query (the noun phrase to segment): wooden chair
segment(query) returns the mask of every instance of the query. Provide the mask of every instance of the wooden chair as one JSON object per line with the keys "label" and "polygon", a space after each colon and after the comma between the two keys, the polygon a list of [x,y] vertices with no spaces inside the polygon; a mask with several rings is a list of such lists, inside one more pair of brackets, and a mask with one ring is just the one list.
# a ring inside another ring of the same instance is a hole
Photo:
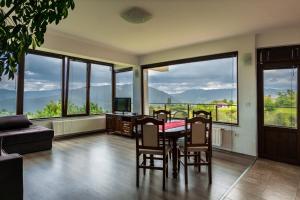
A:
{"label": "wooden chair", "polygon": [[[158,111],[153,110],[153,117],[156,119],[160,120],[164,120],[164,122],[170,122],[171,120],[171,111],[163,110],[156,110]],[[171,143],[172,142],[168,139],[166,140],[168,144],[169,146]],[[163,140],[161,137],[160,143],[162,144],[162,140]]]}
{"label": "wooden chair", "polygon": [[206,118],[211,118],[212,114],[211,116],[211,111],[208,112],[203,110],[199,110],[195,111],[193,109],[193,115],[191,116],[196,117],[201,117],[202,116]]}
{"label": "wooden chair", "polygon": [[172,121],[171,120],[171,111],[163,110],[153,110],[153,117],[159,120],[164,120],[164,122]]}
{"label": "wooden chair", "polygon": [[[148,169],[163,170],[163,190],[165,190],[165,177],[168,177],[168,155],[171,149],[165,143],[165,128],[164,121],[152,118],[148,117],[145,118],[136,120],[136,131],[138,134],[138,130],[140,130],[141,142],[137,133],[136,136],[136,168],[137,172],[136,177],[136,184],[139,188],[139,174],[140,168],[144,168],[144,176],[147,168]],[[147,165],[147,159],[152,160],[162,160],[163,164],[161,167],[154,166],[154,162]],[[140,164],[140,158],[141,154],[143,156],[143,160]],[[160,138],[164,139],[162,145],[160,143]],[[161,131],[159,131],[159,126],[163,127]],[[137,128],[140,126],[141,129]]]}
{"label": "wooden chair", "polygon": [[[212,119],[203,117],[195,117],[191,119],[186,119],[186,124],[185,126],[186,134],[184,138],[184,146],[180,147],[179,156],[179,164],[178,168],[180,169],[180,163],[184,164],[185,180],[185,184],[188,185],[188,166],[194,166],[198,167],[199,172],[202,164],[208,166],[208,170],[209,182],[211,185],[212,181],[212,169],[211,164],[212,156],[211,151],[212,153]],[[205,160],[202,159],[201,154],[203,152],[205,152]],[[189,159],[191,157],[195,157],[194,162]],[[184,161],[182,162],[180,157],[184,157]]]}

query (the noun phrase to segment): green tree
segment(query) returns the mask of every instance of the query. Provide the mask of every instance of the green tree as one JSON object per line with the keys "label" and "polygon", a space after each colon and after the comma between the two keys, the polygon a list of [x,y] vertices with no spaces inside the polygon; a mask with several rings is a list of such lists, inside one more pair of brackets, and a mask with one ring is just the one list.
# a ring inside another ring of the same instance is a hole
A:
{"label": "green tree", "polygon": [[296,92],[292,90],[288,90],[285,92],[278,92],[278,96],[275,101],[276,106],[279,107],[292,107],[296,106],[297,99],[296,94]]}
{"label": "green tree", "polygon": [[265,96],[264,98],[264,102],[265,110],[268,111],[273,111],[275,108],[275,103],[271,96]]}
{"label": "green tree", "polygon": [[36,46],[41,46],[44,42],[44,35],[48,25],[53,23],[58,24],[60,21],[68,16],[68,10],[75,8],[74,0],[0,0],[0,39],[1,37],[0,46],[0,81],[3,74],[8,76],[9,79],[13,79],[14,75],[17,71],[17,66],[22,57],[28,50],[31,45],[34,50]]}
{"label": "green tree", "polygon": [[102,107],[99,107],[98,104],[91,102],[90,105],[90,113],[93,114],[100,114],[104,113]]}

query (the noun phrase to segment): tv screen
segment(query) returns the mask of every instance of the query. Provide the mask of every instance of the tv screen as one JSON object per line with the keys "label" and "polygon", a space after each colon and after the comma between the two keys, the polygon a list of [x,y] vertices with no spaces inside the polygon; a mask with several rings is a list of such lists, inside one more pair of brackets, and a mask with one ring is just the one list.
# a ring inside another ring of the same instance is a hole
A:
{"label": "tv screen", "polygon": [[115,98],[114,105],[114,110],[118,112],[131,112],[131,98]]}

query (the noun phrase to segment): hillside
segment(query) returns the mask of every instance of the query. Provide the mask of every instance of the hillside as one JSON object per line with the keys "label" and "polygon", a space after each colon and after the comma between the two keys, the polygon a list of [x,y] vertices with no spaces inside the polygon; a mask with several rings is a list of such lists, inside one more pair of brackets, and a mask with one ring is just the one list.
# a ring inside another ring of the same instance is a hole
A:
{"label": "hillside", "polygon": [[[221,100],[226,99],[236,101],[235,94],[237,90],[225,89],[206,90],[198,89],[188,90],[182,93],[176,94],[169,94],[165,92],[158,90],[154,88],[149,88],[149,103],[167,103],[169,97],[172,103],[208,103],[214,100]],[[38,109],[42,109],[49,101],[59,101],[61,98],[61,90],[49,90],[47,91],[29,91],[25,92],[25,103],[24,107],[27,112],[33,112]],[[91,102],[95,102],[105,110],[110,110],[111,106],[111,86],[96,86],[91,88]],[[4,109],[9,111],[14,112],[16,103],[15,98],[16,92],[11,90],[0,89],[0,110]],[[70,91],[69,97],[69,101],[71,101],[77,105],[82,105],[86,102],[85,95],[85,88],[78,88]],[[130,97],[132,92],[132,85],[123,85],[121,86],[117,86],[116,93],[120,97]],[[280,90],[274,89],[266,89],[266,95],[276,96]]]}

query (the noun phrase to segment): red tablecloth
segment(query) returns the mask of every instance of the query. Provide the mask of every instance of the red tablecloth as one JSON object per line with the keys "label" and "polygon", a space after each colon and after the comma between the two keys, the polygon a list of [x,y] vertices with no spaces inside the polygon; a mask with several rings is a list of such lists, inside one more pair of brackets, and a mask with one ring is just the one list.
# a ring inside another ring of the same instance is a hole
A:
{"label": "red tablecloth", "polygon": [[[180,127],[185,125],[185,121],[183,120],[175,120],[177,121],[173,121],[165,123],[165,130],[171,129],[174,128]],[[160,127],[160,130],[162,130],[162,127]]]}

